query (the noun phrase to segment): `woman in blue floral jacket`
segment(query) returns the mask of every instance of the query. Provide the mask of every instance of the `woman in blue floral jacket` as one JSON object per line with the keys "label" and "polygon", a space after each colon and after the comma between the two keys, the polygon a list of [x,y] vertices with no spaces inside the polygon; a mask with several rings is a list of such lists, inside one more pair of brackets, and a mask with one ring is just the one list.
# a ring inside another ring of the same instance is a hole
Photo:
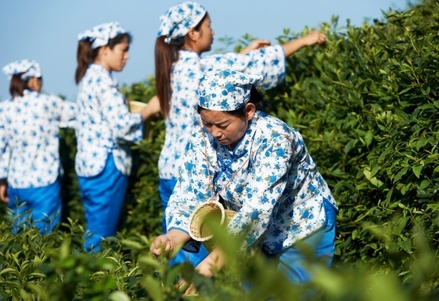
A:
{"label": "woman in blue floral jacket", "polygon": [[63,127],[74,127],[76,112],[76,106],[74,102],[65,101],[58,96],[41,93],[42,83],[42,74],[40,66],[36,61],[26,59],[12,62],[4,67],[3,70],[10,80],[10,89],[11,99],[1,102],[0,108],[0,196],[7,204],[12,216],[13,225],[12,230],[14,234],[30,222],[43,234],[51,233],[54,227],[60,223],[62,205],[60,193],[60,177],[62,170],[59,155],[59,129]]}
{"label": "woman in blue floral jacket", "polygon": [[[263,78],[259,75],[251,75],[229,70],[213,70],[205,73],[201,79],[199,91],[199,109],[202,125],[194,131],[186,148],[180,176],[166,211],[168,234],[156,237],[151,246],[151,251],[156,255],[174,249],[178,246],[190,242],[189,229],[189,218],[197,207],[212,198],[221,199],[227,207],[237,212],[228,225],[228,231],[233,234],[245,234],[243,250],[259,248],[266,254],[279,260],[279,269],[285,270],[291,280],[299,283],[309,281],[311,275],[306,263],[307,259],[296,246],[298,241],[309,244],[313,249],[316,257],[329,266],[334,253],[336,204],[331,192],[312,159],[299,132],[282,121],[261,111],[261,97],[253,86]],[[196,268],[202,275],[211,276],[213,269],[220,268],[226,263],[220,247],[213,250]]]}
{"label": "woman in blue floral jacket", "polygon": [[75,167],[78,177],[87,222],[84,246],[86,250],[93,252],[100,251],[101,239],[115,235],[127,188],[132,162],[130,151],[130,143],[142,140],[143,121],[152,115],[150,104],[138,113],[130,113],[127,100],[119,90],[117,81],[113,76],[113,72],[119,72],[123,70],[129,58],[128,54],[131,37],[118,22],[110,22],[98,25],[78,35],[78,64],[75,76],[79,89],[77,100],[78,110],[78,119],[76,131],[77,141],[77,152],[75,160]]}

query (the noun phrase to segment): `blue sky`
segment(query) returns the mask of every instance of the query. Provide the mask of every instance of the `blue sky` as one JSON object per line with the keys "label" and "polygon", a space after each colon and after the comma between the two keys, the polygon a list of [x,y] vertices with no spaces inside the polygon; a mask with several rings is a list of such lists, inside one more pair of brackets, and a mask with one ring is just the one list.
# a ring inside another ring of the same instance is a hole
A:
{"label": "blue sky", "polygon": [[[77,34],[103,22],[117,21],[134,36],[130,49],[130,59],[122,72],[114,74],[120,84],[131,84],[143,81],[154,74],[154,62],[153,49],[159,25],[159,18],[170,6],[183,2],[180,0],[24,0],[0,1],[0,40],[2,44],[0,54],[0,68],[12,61],[19,59],[35,59],[40,63],[44,77],[43,92],[62,95],[74,101],[76,97],[77,87],[74,82],[74,75],[76,64]],[[387,12],[390,8],[401,11],[407,8],[407,0],[231,0],[200,0],[211,16],[216,41],[211,49],[217,49],[223,46],[217,39],[226,37],[239,38],[247,33],[255,37],[268,39],[275,44],[275,38],[281,35],[285,27],[297,34],[306,26],[317,29],[321,23],[330,23],[332,16],[339,16],[339,27],[346,25],[346,19],[350,19],[352,25],[360,26],[364,22],[383,18],[383,11]],[[0,76],[0,99],[9,98],[9,83],[3,73]]]}

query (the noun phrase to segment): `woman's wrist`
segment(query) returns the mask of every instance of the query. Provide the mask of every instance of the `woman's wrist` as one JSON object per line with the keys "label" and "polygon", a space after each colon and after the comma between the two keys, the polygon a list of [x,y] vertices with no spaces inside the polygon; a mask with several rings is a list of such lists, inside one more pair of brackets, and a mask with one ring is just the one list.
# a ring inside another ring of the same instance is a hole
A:
{"label": "woman's wrist", "polygon": [[165,234],[164,235],[165,237],[176,244],[183,244],[189,241],[190,237],[188,234],[181,230],[175,229],[171,229]]}

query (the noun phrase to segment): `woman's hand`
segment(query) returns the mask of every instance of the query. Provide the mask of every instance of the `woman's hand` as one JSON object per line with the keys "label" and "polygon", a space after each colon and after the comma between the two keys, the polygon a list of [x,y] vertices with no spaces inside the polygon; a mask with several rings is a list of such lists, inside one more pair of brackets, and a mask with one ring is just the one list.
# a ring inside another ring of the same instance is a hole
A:
{"label": "woman's hand", "polygon": [[[209,278],[213,276],[214,272],[217,271],[223,267],[225,263],[225,258],[223,252],[219,248],[215,248],[203,261],[201,261],[195,269],[199,274]],[[197,294],[197,290],[193,284],[194,283],[189,284],[183,279],[178,282],[177,286],[181,290],[185,290],[184,294],[187,295]]]}
{"label": "woman's hand", "polygon": [[184,295],[194,295],[198,293],[198,292],[193,283],[188,284],[184,279],[182,279],[178,281],[177,286],[180,291],[183,291],[184,289]]}
{"label": "woman's hand", "polygon": [[[189,239],[189,236],[185,233],[179,230],[170,230],[167,234],[156,237],[150,246],[150,251],[155,257],[159,257],[163,254],[167,254],[172,252],[176,250],[177,246],[184,241]],[[177,284],[178,290],[184,290],[186,295],[196,294],[197,292],[193,283],[189,284],[182,278]]]}
{"label": "woman's hand", "polygon": [[301,38],[302,39],[305,46],[320,45],[326,42],[326,35],[316,30],[313,30]]}
{"label": "woman's hand", "polygon": [[168,253],[174,251],[176,247],[176,243],[170,239],[167,235],[161,235],[157,237],[156,237],[152,243],[150,247],[150,250],[153,255],[158,257],[164,253]]}
{"label": "woman's hand", "polygon": [[153,96],[147,104],[147,106],[140,111],[140,113],[142,116],[143,120],[146,120],[152,116],[156,115],[156,114],[160,113],[161,110],[159,98],[157,96]]}
{"label": "woman's hand", "polygon": [[325,43],[327,38],[324,34],[316,30],[313,30],[304,36],[290,41],[282,45],[286,57],[287,57],[295,53],[304,47],[316,45],[320,45]]}
{"label": "woman's hand", "polygon": [[212,251],[204,260],[199,263],[195,269],[198,273],[207,277],[212,277],[214,272],[220,269],[224,266],[225,262],[225,257],[223,253],[219,247],[214,248]]}
{"label": "woman's hand", "polygon": [[169,253],[175,250],[179,247],[183,245],[190,240],[190,236],[186,233],[180,230],[176,229],[170,229],[167,234],[156,237],[150,246],[150,250],[153,255],[158,257],[164,253]]}
{"label": "woman's hand", "polygon": [[267,47],[268,46],[270,46],[270,41],[263,39],[258,39],[253,41],[249,44],[249,45],[240,51],[240,54],[244,54],[249,52],[255,50]]}

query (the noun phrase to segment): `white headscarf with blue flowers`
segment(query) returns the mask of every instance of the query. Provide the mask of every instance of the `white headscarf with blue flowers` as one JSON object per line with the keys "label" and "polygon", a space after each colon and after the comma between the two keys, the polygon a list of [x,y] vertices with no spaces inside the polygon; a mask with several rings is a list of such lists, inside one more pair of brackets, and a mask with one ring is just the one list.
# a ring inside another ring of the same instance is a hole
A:
{"label": "white headscarf with blue flowers", "polygon": [[93,49],[107,45],[109,40],[115,37],[120,34],[126,33],[126,30],[117,22],[109,22],[107,23],[103,23],[83,32],[78,35],[78,41],[81,41],[89,39]]}
{"label": "white headscarf with blue flowers", "polygon": [[16,75],[22,73],[21,78],[22,80],[26,80],[33,77],[38,77],[36,78],[42,77],[42,74],[41,69],[39,63],[34,60],[30,60],[25,59],[21,60],[18,60],[10,63],[3,67],[3,71],[6,76],[7,76],[9,80],[11,79],[13,75]]}
{"label": "white headscarf with blue flowers", "polygon": [[196,27],[202,19],[207,13],[206,9],[200,4],[195,2],[184,2],[180,4],[167,9],[169,10],[166,13],[160,17],[161,23],[158,34],[158,36],[165,36],[166,43],[170,43],[170,40],[176,39],[184,36],[188,33],[190,29]]}
{"label": "white headscarf with blue flowers", "polygon": [[197,92],[199,97],[199,106],[208,110],[221,111],[232,111],[243,107],[250,99],[251,89],[253,84],[256,84],[263,79],[263,75],[251,74],[246,74],[233,70],[209,70],[203,74],[200,80],[199,87]]}

